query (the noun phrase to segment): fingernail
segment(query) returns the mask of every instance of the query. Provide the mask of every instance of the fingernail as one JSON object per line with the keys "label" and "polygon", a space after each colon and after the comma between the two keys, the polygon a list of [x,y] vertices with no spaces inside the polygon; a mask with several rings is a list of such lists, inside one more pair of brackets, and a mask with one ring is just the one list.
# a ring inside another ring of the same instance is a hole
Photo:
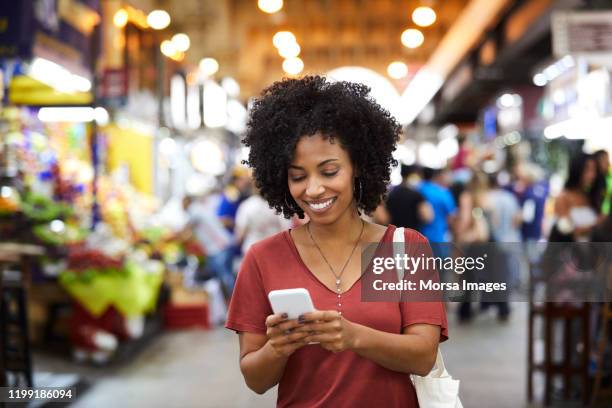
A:
{"label": "fingernail", "polygon": [[287,313],[283,313],[281,316],[281,317],[286,319],[287,317],[288,319],[288,314]]}
{"label": "fingernail", "polygon": [[298,318],[298,322],[300,323],[304,323],[305,322],[305,318],[304,315],[300,315]]}

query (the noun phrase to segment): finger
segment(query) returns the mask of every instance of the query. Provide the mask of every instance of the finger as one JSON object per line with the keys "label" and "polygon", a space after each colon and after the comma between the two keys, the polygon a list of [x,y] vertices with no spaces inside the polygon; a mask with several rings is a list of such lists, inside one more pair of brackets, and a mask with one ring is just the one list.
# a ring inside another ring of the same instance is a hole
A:
{"label": "finger", "polygon": [[272,314],[267,317],[265,322],[266,326],[271,327],[275,326],[283,321],[287,320],[287,314]]}
{"label": "finger", "polygon": [[296,320],[288,320],[278,324],[276,327],[277,328],[282,331],[285,331],[292,330],[298,327],[302,326],[303,325]]}
{"label": "finger", "polygon": [[280,335],[274,338],[273,337],[273,341],[275,346],[283,346],[294,343],[298,342],[302,342],[308,337],[309,333],[303,333],[295,332],[293,333]]}
{"label": "finger", "polygon": [[307,336],[305,340],[309,342],[318,342],[322,344],[328,343],[337,342],[342,340],[342,335],[339,333],[332,333],[326,332],[328,333],[321,333]]}
{"label": "finger", "polygon": [[340,320],[335,320],[330,322],[314,322],[305,324],[302,326],[295,329],[294,331],[303,332],[312,332],[316,333],[331,332],[341,330],[342,326]]}
{"label": "finger", "polygon": [[334,310],[328,310],[324,311],[317,311],[303,314],[303,321],[318,321],[316,320],[325,321],[329,321],[339,319],[340,315],[338,311]]}

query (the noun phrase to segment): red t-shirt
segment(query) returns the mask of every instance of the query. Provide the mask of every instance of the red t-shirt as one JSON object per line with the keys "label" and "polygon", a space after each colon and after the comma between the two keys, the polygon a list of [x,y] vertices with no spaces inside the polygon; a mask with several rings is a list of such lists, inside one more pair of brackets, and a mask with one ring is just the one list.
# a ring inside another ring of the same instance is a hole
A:
{"label": "red t-shirt", "polygon": [[[277,407],[368,407],[376,405],[388,407],[418,407],[416,394],[408,374],[389,370],[351,351],[332,353],[315,344],[302,347],[289,357],[284,373],[279,383]],[[309,291],[316,310],[336,310],[337,294],[325,286],[306,266],[301,259],[289,232],[285,231],[257,243],[251,247],[245,258],[238,275],[230,306],[226,327],[238,332],[266,334],[265,318],[273,313],[266,294],[273,290],[303,287]],[[342,316],[350,321],[381,331],[400,334],[405,327],[419,323],[441,326],[441,341],[447,340],[448,334],[446,314],[442,302],[361,302],[361,278],[346,292],[342,294]],[[406,229],[405,238],[406,243],[425,243],[426,239],[416,231]],[[395,226],[388,226],[381,242],[392,242]]]}

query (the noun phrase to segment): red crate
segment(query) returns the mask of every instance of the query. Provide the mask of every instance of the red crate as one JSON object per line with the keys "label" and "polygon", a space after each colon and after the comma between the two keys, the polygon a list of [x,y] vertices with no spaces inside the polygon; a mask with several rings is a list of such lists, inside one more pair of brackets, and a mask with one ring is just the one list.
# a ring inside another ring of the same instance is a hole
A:
{"label": "red crate", "polygon": [[168,304],[164,308],[164,324],[165,328],[174,329],[198,327],[208,329],[210,326],[208,306],[206,304],[198,305],[180,305],[182,306]]}

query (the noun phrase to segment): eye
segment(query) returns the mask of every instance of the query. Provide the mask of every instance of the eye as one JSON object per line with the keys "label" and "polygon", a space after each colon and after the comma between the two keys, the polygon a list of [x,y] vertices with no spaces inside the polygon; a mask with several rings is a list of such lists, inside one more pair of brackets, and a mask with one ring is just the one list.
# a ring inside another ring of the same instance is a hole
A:
{"label": "eye", "polygon": [[297,182],[301,181],[305,179],[305,176],[290,176],[290,180],[293,182]]}
{"label": "eye", "polygon": [[331,171],[323,172],[322,174],[326,177],[331,177],[335,176],[338,172],[338,170],[334,170],[336,171]]}

